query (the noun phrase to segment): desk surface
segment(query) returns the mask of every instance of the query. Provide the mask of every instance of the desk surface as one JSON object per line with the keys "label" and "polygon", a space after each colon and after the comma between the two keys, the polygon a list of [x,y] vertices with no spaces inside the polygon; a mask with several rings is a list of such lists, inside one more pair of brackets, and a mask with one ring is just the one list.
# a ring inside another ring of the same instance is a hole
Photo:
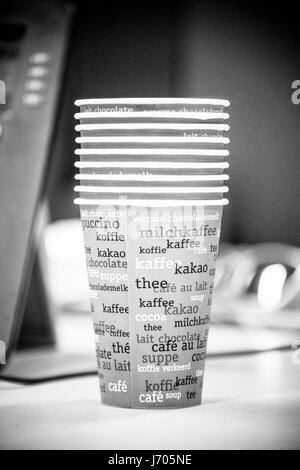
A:
{"label": "desk surface", "polygon": [[206,370],[203,405],[199,407],[175,410],[133,410],[112,408],[103,406],[99,403],[97,376],[66,380],[35,386],[18,386],[0,381],[0,449],[154,449],[213,449],[217,448],[252,449],[273,449],[300,448],[300,366],[292,363],[292,352],[282,351],[219,359],[213,358],[208,359]]}

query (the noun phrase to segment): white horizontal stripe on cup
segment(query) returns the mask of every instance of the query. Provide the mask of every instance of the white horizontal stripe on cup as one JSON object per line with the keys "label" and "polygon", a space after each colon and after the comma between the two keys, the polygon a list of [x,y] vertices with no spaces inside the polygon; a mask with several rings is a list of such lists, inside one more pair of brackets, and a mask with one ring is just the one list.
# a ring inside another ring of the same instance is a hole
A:
{"label": "white horizontal stripe on cup", "polygon": [[223,162],[218,163],[213,162],[211,163],[185,162],[140,162],[120,162],[116,161],[112,162],[86,162],[77,161],[73,164],[77,168],[143,168],[182,169],[229,169],[229,162]]}
{"label": "white horizontal stripe on cup", "polygon": [[227,186],[217,187],[131,187],[133,186],[125,187],[107,187],[85,186],[78,186],[73,187],[75,192],[106,193],[143,193],[148,194],[161,193],[175,194],[182,193],[186,194],[209,193],[225,193],[229,191],[229,189]]}
{"label": "white horizontal stripe on cup", "polygon": [[230,130],[230,126],[227,124],[183,124],[179,123],[175,124],[169,123],[164,124],[158,123],[118,123],[114,124],[77,124],[74,129],[79,132],[85,130],[89,131],[98,130],[167,130],[190,131],[204,131],[206,130],[225,131],[225,132]]}
{"label": "white horizontal stripe on cup", "polygon": [[105,98],[97,99],[99,98],[89,99],[77,99],[74,104],[78,106],[93,104],[132,104],[151,104],[149,105],[158,104],[185,104],[208,105],[218,105],[226,107],[230,106],[230,102],[224,99],[206,98],[141,98],[128,98]]}
{"label": "white horizontal stripe on cup", "polygon": [[230,155],[229,151],[225,149],[176,149],[169,148],[161,149],[151,149],[137,148],[131,149],[117,148],[119,149],[113,148],[115,149],[76,149],[74,153],[77,155],[135,155],[145,155],[149,156],[154,155],[177,155],[200,156],[215,156],[226,157]]}
{"label": "white horizontal stripe on cup", "polygon": [[185,181],[225,181],[229,180],[229,175],[225,174],[217,175],[141,175],[125,174],[111,175],[80,174],[76,174],[74,178],[82,181],[86,180],[99,181],[132,181],[157,182],[161,181],[165,182],[172,181],[178,182]]}
{"label": "white horizontal stripe on cup", "polygon": [[76,113],[74,116],[76,120],[85,119],[99,119],[97,118],[106,119],[139,119],[143,118],[150,119],[154,118],[157,119],[183,119],[181,120],[193,119],[201,121],[214,120],[226,120],[230,117],[228,113],[210,112],[196,113],[198,112],[166,112],[145,111],[141,112],[86,112]]}
{"label": "white horizontal stripe on cup", "polygon": [[229,204],[228,199],[212,200],[160,200],[126,199],[98,199],[74,198],[74,204],[79,205],[88,205],[121,206],[133,206],[160,207],[199,206],[225,206]]}
{"label": "white horizontal stripe on cup", "polygon": [[118,143],[157,144],[165,143],[166,144],[186,144],[191,143],[224,144],[228,144],[231,140],[227,137],[159,137],[161,136],[155,137],[123,136],[114,136],[112,137],[76,137],[75,142],[79,144],[88,143],[112,143],[116,144]]}

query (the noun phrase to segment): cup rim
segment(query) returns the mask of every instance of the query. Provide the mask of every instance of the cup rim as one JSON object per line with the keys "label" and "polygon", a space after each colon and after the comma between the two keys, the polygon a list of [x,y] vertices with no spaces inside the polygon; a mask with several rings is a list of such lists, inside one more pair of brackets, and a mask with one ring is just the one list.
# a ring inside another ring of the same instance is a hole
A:
{"label": "cup rim", "polygon": [[205,156],[215,156],[226,157],[230,155],[229,149],[194,149],[160,148],[128,148],[96,149],[83,149],[79,148],[74,151],[75,155],[127,155],[125,156],[132,155],[138,156],[141,155],[145,155],[149,156],[154,155],[172,155]]}
{"label": "cup rim", "polygon": [[158,207],[199,206],[225,206],[229,204],[229,200],[225,198],[218,200],[171,200],[164,200],[160,199],[156,200],[140,199],[99,199],[75,198],[73,202],[76,205],[84,206],[87,205],[94,205],[101,206],[99,205],[110,206],[119,206]]}
{"label": "cup rim", "polygon": [[101,136],[88,136],[86,137],[76,137],[74,141],[78,144],[93,143],[123,143],[152,144],[150,143],[157,144],[163,143],[168,144],[185,144],[192,143],[223,144],[225,145],[230,143],[230,139],[227,137],[186,137],[180,136],[176,137],[154,136],[143,137],[139,136],[107,136],[109,137]]}
{"label": "cup rim", "polygon": [[103,104],[105,105],[110,104],[116,105],[117,104],[149,104],[153,105],[158,104],[185,104],[208,105],[218,105],[226,107],[230,107],[230,101],[225,99],[207,98],[174,98],[166,97],[168,98],[156,97],[125,97],[123,98],[99,98],[79,99],[75,100],[74,104],[78,107],[91,104],[96,104],[94,105]]}
{"label": "cup rim", "polygon": [[200,113],[192,112],[163,112],[146,111],[142,112],[83,112],[75,113],[74,117],[76,120],[85,119],[93,119],[97,118],[106,119],[123,119],[133,118],[138,119],[142,118],[177,119],[187,120],[188,119],[194,119],[200,121],[206,121],[215,119],[220,120],[225,120],[229,119],[229,114],[216,112],[211,113],[207,112]]}
{"label": "cup rim", "polygon": [[164,168],[168,169],[172,168],[177,169],[229,169],[229,163],[227,162],[166,162],[120,162],[116,161],[112,162],[86,162],[76,161],[73,165],[77,168],[120,168],[120,164],[124,168]]}
{"label": "cup rim", "polygon": [[222,193],[226,193],[230,190],[228,186],[204,187],[184,187],[180,186],[176,187],[150,187],[120,186],[111,187],[93,186],[84,186],[78,185],[73,188],[75,192],[86,193],[114,193],[118,194],[123,193],[133,193],[158,194],[156,193],[165,194],[165,193],[172,194],[179,194],[186,193],[193,194]]}
{"label": "cup rim", "polygon": [[228,174],[210,175],[149,175],[127,174],[110,175],[89,174],[85,174],[79,173],[74,175],[74,179],[78,181],[120,181],[124,180],[131,181],[157,182],[164,181],[162,182],[175,181],[227,181],[230,179]]}
{"label": "cup rim", "polygon": [[113,123],[109,124],[77,124],[75,127],[75,131],[79,132],[85,130],[89,131],[98,130],[192,130],[211,130],[222,131],[226,132],[230,130],[230,126],[227,124],[192,124],[170,123],[128,123],[124,124],[120,123]]}

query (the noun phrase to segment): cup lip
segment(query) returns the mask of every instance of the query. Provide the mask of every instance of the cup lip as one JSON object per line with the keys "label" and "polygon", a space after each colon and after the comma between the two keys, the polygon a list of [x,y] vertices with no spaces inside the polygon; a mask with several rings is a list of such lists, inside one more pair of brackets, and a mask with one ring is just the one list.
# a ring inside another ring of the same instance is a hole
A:
{"label": "cup lip", "polygon": [[225,120],[229,119],[229,114],[227,113],[211,112],[213,113],[207,112],[200,113],[194,112],[166,112],[145,111],[141,112],[83,112],[75,113],[74,117],[76,120],[85,119],[93,119],[97,118],[106,119],[129,119],[151,118],[160,119],[180,119],[184,120],[189,119],[194,119],[198,121],[207,121],[215,119],[218,120]]}
{"label": "cup lip", "polygon": [[97,98],[81,99],[77,99],[74,103],[76,107],[92,104],[98,105],[99,104],[105,104],[103,105],[112,104],[114,105],[119,104],[148,104],[152,105],[159,104],[186,104],[209,105],[218,105],[226,107],[230,106],[230,101],[225,99],[207,98],[172,98],[168,97],[164,98],[160,97],[124,97],[122,98]]}
{"label": "cup lip", "polygon": [[96,149],[83,149],[79,148],[74,151],[75,155],[117,155],[133,155],[137,156],[141,155],[145,155],[149,156],[154,155],[172,155],[205,156],[221,156],[226,157],[230,155],[229,150],[225,149],[188,149],[166,148],[128,148]]}
{"label": "cup lip", "polygon": [[212,175],[149,175],[127,174],[110,175],[86,174],[79,173],[74,175],[74,179],[78,181],[120,181],[124,180],[129,181],[159,182],[178,181],[227,181],[230,179],[228,174]]}
{"label": "cup lip", "polygon": [[112,162],[86,162],[76,161],[73,165],[77,168],[127,168],[155,168],[159,169],[162,168],[171,169],[169,168],[178,169],[229,169],[229,163],[227,162],[166,162],[120,162],[116,161]]}
{"label": "cup lip", "polygon": [[180,136],[176,137],[152,136],[147,137],[133,136],[111,136],[107,137],[103,136],[98,137],[94,136],[90,136],[86,137],[76,137],[74,141],[78,144],[91,143],[124,143],[128,144],[132,143],[143,144],[159,144],[163,143],[168,144],[185,144],[192,143],[223,144],[225,145],[230,143],[230,139],[227,137],[188,137]]}
{"label": "cup lip", "polygon": [[227,124],[192,124],[170,123],[128,123],[124,124],[120,123],[116,123],[112,124],[77,124],[75,127],[75,131],[79,132],[85,130],[89,131],[98,130],[184,130],[190,131],[195,130],[211,130],[222,131],[226,132],[230,130],[230,126]]}
{"label": "cup lip", "polygon": [[140,199],[103,199],[99,199],[75,198],[73,202],[76,205],[84,206],[87,205],[95,206],[93,205],[101,206],[99,205],[110,206],[127,206],[150,207],[162,207],[195,206],[213,206],[217,207],[221,206],[225,206],[229,204],[229,199],[224,198],[217,200],[171,200],[164,200],[160,199],[156,200]]}
{"label": "cup lip", "polygon": [[124,186],[116,187],[88,186],[84,186],[78,185],[73,188],[75,192],[86,193],[114,193],[118,194],[123,193],[134,193],[157,194],[157,193],[164,194],[166,193],[171,194],[178,194],[187,193],[191,194],[214,193],[226,193],[230,190],[227,186],[205,187],[184,187],[180,186],[176,187],[146,187]]}

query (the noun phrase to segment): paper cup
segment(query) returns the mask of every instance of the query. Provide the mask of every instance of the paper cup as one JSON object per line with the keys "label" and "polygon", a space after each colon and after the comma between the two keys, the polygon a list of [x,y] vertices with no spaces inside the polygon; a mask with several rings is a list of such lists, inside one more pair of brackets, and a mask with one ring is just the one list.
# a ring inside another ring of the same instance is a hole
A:
{"label": "paper cup", "polygon": [[75,105],[79,107],[81,112],[114,113],[123,112],[127,113],[138,112],[155,112],[204,113],[222,113],[230,104],[229,100],[215,99],[183,98],[110,98],[108,99],[84,99],[75,101]]}
{"label": "paper cup", "polygon": [[120,186],[120,184],[125,184],[128,186],[141,186],[145,187],[150,186],[163,186],[167,187],[180,186],[219,186],[224,185],[224,181],[228,181],[229,177],[228,175],[196,175],[192,174],[186,175],[181,174],[151,175],[140,175],[136,174],[116,175],[106,174],[100,175],[79,173],[75,175],[75,180],[79,181],[81,185],[90,186]]}
{"label": "paper cup", "polygon": [[118,124],[80,124],[75,126],[75,130],[80,133],[81,137],[127,136],[144,137],[148,136],[183,137],[224,137],[224,135],[231,127],[226,124],[162,124],[158,123],[146,124],[138,124],[132,123],[122,124]]}
{"label": "paper cup", "polygon": [[127,149],[136,148],[148,148],[153,149],[157,148],[180,149],[218,149],[223,148],[231,141],[226,137],[150,137],[114,136],[112,137],[77,137],[75,140],[77,144],[80,144],[82,149],[110,149],[129,148]]}
{"label": "paper cup", "polygon": [[110,162],[118,161],[131,162],[138,162],[142,161],[153,162],[196,162],[223,162],[229,155],[229,151],[226,149],[201,149],[155,148],[134,148],[130,149],[122,148],[117,149],[75,149],[75,155],[79,156],[81,161]]}
{"label": "paper cup", "polygon": [[227,186],[212,186],[208,187],[198,186],[178,186],[166,187],[165,185],[157,186],[147,186],[143,185],[135,186],[87,186],[79,185],[74,187],[74,191],[80,193],[80,198],[101,199],[119,198],[136,199],[180,199],[219,199],[223,197],[223,194],[227,193],[229,189]]}
{"label": "paper cup", "polygon": [[83,112],[74,114],[75,119],[80,121],[81,124],[96,124],[123,123],[121,124],[130,123],[185,123],[183,124],[204,122],[215,123],[222,123],[229,118],[229,113],[219,113],[215,112],[209,113],[208,112],[202,113],[178,112],[141,112]]}
{"label": "paper cup", "polygon": [[218,250],[223,205],[227,204],[228,200],[188,200],[105,200],[76,199],[74,203],[79,204],[83,229],[91,299],[91,305],[96,341],[97,360],[102,404],[132,408],[180,408],[201,404],[210,313],[212,301],[216,259]]}
{"label": "paper cup", "polygon": [[73,164],[81,173],[94,175],[111,174],[125,175],[128,174],[155,175],[161,175],[172,174],[176,175],[180,174],[193,175],[222,175],[224,171],[229,168],[228,162],[189,162],[155,161],[111,161],[107,162],[89,161],[78,161]]}

